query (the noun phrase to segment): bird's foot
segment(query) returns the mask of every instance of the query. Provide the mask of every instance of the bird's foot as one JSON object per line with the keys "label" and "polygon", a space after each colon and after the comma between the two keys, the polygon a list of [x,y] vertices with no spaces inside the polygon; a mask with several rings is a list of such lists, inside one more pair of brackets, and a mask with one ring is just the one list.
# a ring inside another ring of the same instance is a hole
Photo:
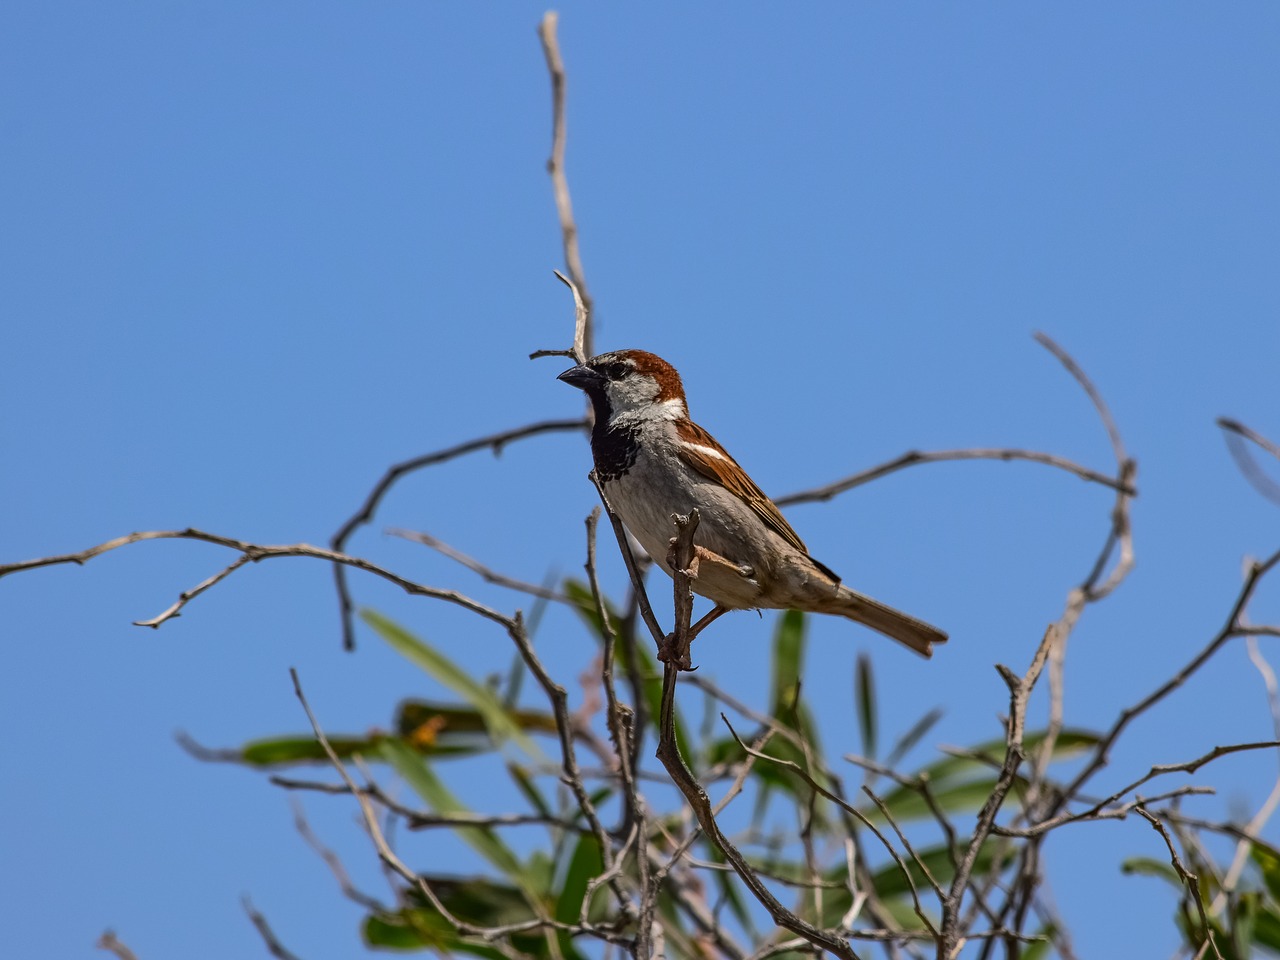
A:
{"label": "bird's foot", "polygon": [[657,659],[664,664],[668,663],[674,666],[678,671],[689,672],[696,670],[691,661],[691,653],[689,645],[681,645],[679,639],[675,633],[667,634],[657,648]]}

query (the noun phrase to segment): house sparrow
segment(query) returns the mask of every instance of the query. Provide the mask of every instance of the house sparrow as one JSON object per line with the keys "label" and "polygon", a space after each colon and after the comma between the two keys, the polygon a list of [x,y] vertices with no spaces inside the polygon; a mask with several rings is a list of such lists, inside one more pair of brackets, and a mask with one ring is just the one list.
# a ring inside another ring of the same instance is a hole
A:
{"label": "house sparrow", "polygon": [[586,392],[596,414],[591,441],[596,474],[609,500],[626,527],[660,567],[670,576],[672,559],[667,555],[675,531],[672,516],[699,509],[700,521],[694,536],[696,574],[692,590],[716,603],[716,608],[700,621],[695,631],[728,610],[750,608],[792,609],[845,616],[901,642],[923,656],[931,657],[933,644],[947,641],[947,633],[843,586],[835,573],[809,555],[806,546],[770,500],[711,435],[689,418],[683,386],[677,371],[660,357],[635,349],[602,354],[561,373],[557,378]]}

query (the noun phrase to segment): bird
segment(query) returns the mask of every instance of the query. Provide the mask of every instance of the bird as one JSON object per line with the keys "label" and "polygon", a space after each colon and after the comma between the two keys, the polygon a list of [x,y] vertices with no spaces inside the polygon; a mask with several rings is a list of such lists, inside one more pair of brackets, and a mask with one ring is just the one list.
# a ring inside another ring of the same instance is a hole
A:
{"label": "bird", "polygon": [[629,348],[593,356],[558,375],[558,379],[585,392],[595,415],[590,439],[596,480],[624,526],[663,571],[672,576],[675,515],[688,515],[696,508],[700,518],[693,537],[696,573],[691,588],[716,606],[694,626],[694,633],[727,611],[742,609],[787,609],[843,616],[890,637],[926,658],[949,637],[944,631],[845,586],[838,575],[810,555],[807,547],[773,502],[709,432],[690,419],[683,382],[673,366],[651,352]]}

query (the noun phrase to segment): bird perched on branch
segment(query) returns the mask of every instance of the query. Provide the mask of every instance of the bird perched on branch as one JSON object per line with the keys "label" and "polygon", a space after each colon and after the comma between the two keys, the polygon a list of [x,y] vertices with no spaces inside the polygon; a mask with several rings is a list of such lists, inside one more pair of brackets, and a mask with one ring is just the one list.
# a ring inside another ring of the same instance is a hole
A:
{"label": "bird perched on branch", "polygon": [[557,378],[584,391],[593,405],[595,420],[591,442],[597,478],[623,524],[665,572],[672,574],[669,552],[675,530],[672,517],[697,508],[701,518],[694,535],[696,576],[692,583],[695,592],[714,601],[716,607],[695,626],[695,632],[728,610],[757,608],[790,609],[843,616],[866,625],[929,658],[933,645],[948,640],[945,632],[844,586],[836,574],[813,557],[777,508],[718,442],[689,418],[683,385],[675,368],[654,354],[638,350],[624,350],[599,355],[560,374]]}

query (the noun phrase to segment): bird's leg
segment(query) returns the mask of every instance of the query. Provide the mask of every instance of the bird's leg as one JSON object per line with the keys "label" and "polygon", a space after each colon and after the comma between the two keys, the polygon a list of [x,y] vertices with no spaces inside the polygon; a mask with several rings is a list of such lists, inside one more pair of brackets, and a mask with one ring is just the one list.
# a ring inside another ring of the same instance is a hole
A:
{"label": "bird's leg", "polygon": [[691,641],[704,629],[724,614],[730,612],[731,608],[717,604],[713,609],[703,616],[690,628],[689,634]]}
{"label": "bird's leg", "polygon": [[693,600],[693,582],[698,578],[700,563],[704,555],[715,556],[692,542],[699,520],[698,510],[694,508],[688,516],[672,515],[678,535],[669,541],[667,563],[672,572],[675,590],[676,630],[665,637],[659,647],[658,660],[672,665],[679,671],[689,671],[693,669],[690,652],[690,645],[696,633],[690,626]]}

